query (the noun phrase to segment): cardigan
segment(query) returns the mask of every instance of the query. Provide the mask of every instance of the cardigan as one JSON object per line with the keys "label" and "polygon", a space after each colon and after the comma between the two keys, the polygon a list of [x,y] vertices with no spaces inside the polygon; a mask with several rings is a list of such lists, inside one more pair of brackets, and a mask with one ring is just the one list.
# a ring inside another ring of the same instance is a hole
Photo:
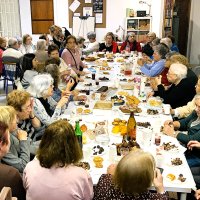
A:
{"label": "cardigan", "polygon": [[195,89],[195,85],[187,78],[185,78],[181,80],[179,84],[175,85],[176,84],[172,84],[170,88],[167,91],[162,84],[158,85],[158,91],[156,91],[154,92],[154,96],[159,96],[163,99],[165,104],[170,104],[173,110],[174,109],[178,107],[186,105],[188,102],[192,100],[196,93]]}
{"label": "cardigan", "polygon": [[11,135],[10,133],[10,147],[9,151],[2,159],[2,163],[4,163],[8,165],[12,166],[17,169],[18,169],[20,173],[22,173],[26,165],[30,160],[30,142],[27,140],[23,140],[19,141],[16,136],[12,133]]}
{"label": "cardigan", "polygon": [[200,124],[198,124],[194,126],[191,127],[191,123],[197,119],[198,117],[196,112],[194,110],[189,116],[183,119],[179,120],[180,126],[179,130],[182,131],[188,131],[188,133],[186,134],[180,132],[179,134],[178,132],[177,138],[179,141],[186,145],[187,145],[188,142],[192,140],[196,140],[200,142]]}
{"label": "cardigan", "polygon": [[99,47],[99,51],[103,51],[104,50],[115,53],[118,53],[119,51],[118,47],[116,42],[113,41],[111,46],[108,47],[108,45],[107,47],[105,43],[100,43]]}
{"label": "cardigan", "polygon": [[141,52],[142,50],[139,42],[136,41],[132,42],[125,41],[124,43],[123,41],[121,48],[120,47],[120,52],[124,50],[125,50],[125,49],[128,43],[130,46],[130,51],[136,51]]}

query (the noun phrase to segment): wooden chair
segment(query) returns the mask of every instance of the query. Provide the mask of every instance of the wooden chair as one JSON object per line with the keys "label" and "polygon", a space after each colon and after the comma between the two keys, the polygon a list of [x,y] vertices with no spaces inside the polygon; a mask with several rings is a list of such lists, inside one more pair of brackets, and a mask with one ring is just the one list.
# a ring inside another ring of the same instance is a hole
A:
{"label": "wooden chair", "polygon": [[0,200],[17,200],[17,198],[16,197],[12,197],[12,192],[10,187],[3,187],[0,194]]}

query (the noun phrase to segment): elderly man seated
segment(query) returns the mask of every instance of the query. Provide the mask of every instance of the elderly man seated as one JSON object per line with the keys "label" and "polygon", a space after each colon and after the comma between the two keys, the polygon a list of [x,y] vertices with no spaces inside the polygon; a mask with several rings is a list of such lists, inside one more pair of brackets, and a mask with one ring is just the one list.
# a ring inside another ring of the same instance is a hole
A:
{"label": "elderly man seated", "polygon": [[10,38],[8,41],[8,48],[3,52],[2,59],[3,62],[8,62],[19,63],[19,58],[23,56],[23,54],[18,50],[19,48],[18,42],[16,38]]}
{"label": "elderly man seated", "polygon": [[167,74],[167,78],[170,83],[172,83],[172,84],[166,91],[165,88],[161,83],[161,76],[155,78],[154,86],[153,84],[152,86],[154,90],[153,96],[159,96],[163,99],[165,104],[170,104],[173,109],[184,105],[191,101],[195,95],[195,84],[190,81],[186,76],[187,76],[187,67],[184,65],[179,63],[175,63],[171,65]]}
{"label": "elderly man seated", "polygon": [[92,32],[87,33],[87,37],[89,41],[89,42],[88,46],[84,49],[82,51],[83,54],[89,54],[95,52],[99,50],[99,44],[96,40],[96,33],[91,31]]}

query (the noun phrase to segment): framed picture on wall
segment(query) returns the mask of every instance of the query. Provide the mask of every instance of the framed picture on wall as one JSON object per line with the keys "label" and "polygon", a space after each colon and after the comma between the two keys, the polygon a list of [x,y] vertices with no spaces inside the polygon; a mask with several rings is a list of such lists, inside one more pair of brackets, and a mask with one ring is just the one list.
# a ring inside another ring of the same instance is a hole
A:
{"label": "framed picture on wall", "polygon": [[83,16],[93,16],[93,11],[92,7],[83,7]]}
{"label": "framed picture on wall", "polygon": [[93,7],[94,13],[102,13],[103,11],[103,0],[93,0]]}

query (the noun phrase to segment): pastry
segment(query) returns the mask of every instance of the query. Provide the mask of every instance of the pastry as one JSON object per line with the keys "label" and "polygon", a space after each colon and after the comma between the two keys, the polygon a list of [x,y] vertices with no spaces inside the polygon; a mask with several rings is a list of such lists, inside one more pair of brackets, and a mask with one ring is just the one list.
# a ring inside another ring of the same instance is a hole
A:
{"label": "pastry", "polygon": [[95,167],[98,168],[103,168],[103,163],[102,165],[103,159],[103,158],[99,156],[95,156],[93,159],[94,164],[95,162]]}
{"label": "pastry", "polygon": [[174,181],[176,178],[176,176],[172,174],[168,174],[167,177],[170,181]]}

